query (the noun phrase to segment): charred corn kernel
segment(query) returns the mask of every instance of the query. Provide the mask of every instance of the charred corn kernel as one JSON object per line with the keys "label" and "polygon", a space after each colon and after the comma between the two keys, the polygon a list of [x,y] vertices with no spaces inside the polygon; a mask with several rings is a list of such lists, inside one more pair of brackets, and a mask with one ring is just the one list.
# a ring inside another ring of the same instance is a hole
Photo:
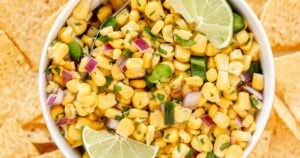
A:
{"label": "charred corn kernel", "polygon": [[114,64],[111,69],[111,72],[113,79],[119,81],[125,79],[125,76],[122,72],[119,66],[120,65]]}
{"label": "charred corn kernel", "polygon": [[124,47],[124,39],[114,39],[116,40],[109,41],[109,43],[113,48],[118,49],[123,49]]}
{"label": "charred corn kernel", "polygon": [[77,100],[80,104],[81,106],[85,107],[89,107],[95,104],[96,102],[97,97],[95,93],[93,92],[89,95],[84,96],[80,95],[82,96],[77,96]]}
{"label": "charred corn kernel", "polygon": [[228,149],[225,155],[225,158],[241,158],[243,154],[243,150],[240,146],[236,145],[231,145]]}
{"label": "charred corn kernel", "polygon": [[199,34],[197,34],[194,39],[194,41],[197,43],[195,44],[191,47],[192,55],[201,56],[203,56],[205,52],[207,45],[208,40],[206,36]]}
{"label": "charred corn kernel", "polygon": [[208,69],[215,68],[216,68],[216,64],[214,60],[214,57],[208,57],[207,63],[207,67]]}
{"label": "charred corn kernel", "polygon": [[74,107],[75,107],[79,116],[87,116],[88,114],[80,104],[78,101],[75,101],[74,103]]}
{"label": "charred corn kernel", "polygon": [[191,116],[192,112],[192,110],[187,108],[185,108],[181,106],[176,106],[174,110],[174,118],[176,122],[182,123],[189,120]]}
{"label": "charred corn kernel", "polygon": [[129,82],[130,86],[131,86],[135,88],[139,88],[142,89],[146,87],[146,81],[141,79],[139,80],[130,80],[130,84]]}
{"label": "charred corn kernel", "polygon": [[243,120],[242,123],[243,127],[249,128],[252,124],[254,120],[254,117],[252,115],[248,114]]}
{"label": "charred corn kernel", "polygon": [[140,69],[138,70],[132,70],[134,71],[130,70],[127,70],[125,73],[126,77],[130,79],[137,79],[145,76],[146,72],[145,73],[145,69]]}
{"label": "charred corn kernel", "polygon": [[254,73],[253,76],[252,83],[252,87],[257,90],[259,91],[263,90],[264,86],[264,76],[262,74]]}
{"label": "charred corn kernel", "polygon": [[234,130],[236,131],[232,131],[231,136],[235,138],[236,141],[240,142],[245,141],[249,141],[251,138],[251,133],[249,132],[247,132],[239,130]]}
{"label": "charred corn kernel", "polygon": [[131,87],[126,85],[121,82],[120,81],[117,85],[121,87],[121,89],[118,93],[120,94],[122,98],[126,99],[130,99],[133,95],[134,93],[133,87],[132,89]]}
{"label": "charred corn kernel", "polygon": [[126,62],[126,68],[131,71],[136,71],[142,69],[143,69],[143,59],[139,58],[129,58]]}
{"label": "charred corn kernel", "polygon": [[160,61],[161,57],[160,58],[160,54],[157,50],[153,55],[153,57],[151,63],[151,68],[153,69],[157,66]]}
{"label": "charred corn kernel", "polygon": [[121,28],[121,30],[123,33],[124,34],[128,34],[132,37],[130,38],[134,38],[137,37],[140,31],[140,28],[138,24],[134,21],[131,21],[129,22]]}
{"label": "charred corn kernel", "polygon": [[223,134],[218,136],[217,135],[214,146],[214,150],[213,150],[215,155],[219,157],[224,157],[226,152],[226,148],[224,149],[223,150],[222,145],[226,143],[230,143],[230,136],[226,134]]}
{"label": "charred corn kernel", "polygon": [[172,43],[173,41],[174,43],[173,36],[173,26],[171,25],[167,25],[163,27],[162,32],[163,37],[164,41]]}
{"label": "charred corn kernel", "polygon": [[190,50],[185,48],[178,45],[176,45],[175,51],[175,55],[176,59],[180,61],[181,62],[186,62],[190,61],[190,57],[191,53]]}
{"label": "charred corn kernel", "polygon": [[244,31],[240,31],[240,32],[236,34],[236,38],[239,44],[241,45],[246,43],[249,38],[249,36],[246,30],[242,30]]}
{"label": "charred corn kernel", "polygon": [[212,57],[213,56],[217,55],[220,51],[220,50],[216,48],[210,43],[208,43],[206,48],[205,55]]}
{"label": "charred corn kernel", "polygon": [[208,136],[206,135],[198,135],[200,136],[195,136],[192,138],[191,145],[194,149],[200,152],[209,152],[213,150],[213,145]]}
{"label": "charred corn kernel", "polygon": [[112,39],[117,39],[124,38],[125,37],[123,33],[120,31],[116,31],[109,33],[108,36],[109,37]]}
{"label": "charred corn kernel", "polygon": [[114,93],[110,93],[106,94],[102,93],[98,95],[98,108],[102,110],[108,109],[112,107],[117,104],[116,97],[115,99],[115,95]]}
{"label": "charred corn kernel", "polygon": [[177,128],[171,127],[169,128],[165,130],[164,129],[164,134],[163,138],[165,142],[170,143],[176,143],[179,139],[179,133]]}
{"label": "charred corn kernel", "polygon": [[131,10],[130,14],[129,15],[129,21],[135,21],[136,23],[139,22],[141,16],[138,10]]}
{"label": "charred corn kernel", "polygon": [[244,110],[248,110],[252,107],[251,106],[250,100],[249,93],[243,92],[239,92],[238,95],[238,101],[237,101],[239,108]]}
{"label": "charred corn kernel", "polygon": [[67,104],[66,106],[65,104],[64,111],[66,115],[66,118],[72,119],[70,118],[75,118],[77,112],[75,111],[77,111],[73,104]]}
{"label": "charred corn kernel", "polygon": [[88,15],[90,8],[90,7],[92,0],[81,0],[74,9],[73,12],[74,17],[78,18],[79,19],[85,19]]}
{"label": "charred corn kernel", "polygon": [[106,80],[104,76],[100,70],[96,68],[91,74],[91,77],[94,82],[96,86],[104,86],[106,84]]}
{"label": "charred corn kernel", "polygon": [[145,15],[150,19],[155,22],[159,20],[164,18],[165,16],[165,14],[161,3],[156,1],[154,1],[147,3],[147,4],[145,8]]}
{"label": "charred corn kernel", "polygon": [[60,61],[63,60],[64,57],[68,54],[69,50],[69,48],[67,44],[59,42],[57,42],[55,43],[48,48],[48,56],[51,60],[52,59],[56,61]]}
{"label": "charred corn kernel", "polygon": [[85,126],[87,126],[91,127],[91,121],[85,118],[81,117],[80,116],[77,120],[76,124],[75,125],[76,130],[77,129],[81,129]]}
{"label": "charred corn kernel", "polygon": [[146,144],[149,145],[151,144],[154,139],[155,133],[155,126],[149,125],[147,130],[146,139]]}
{"label": "charred corn kernel", "polygon": [[243,60],[243,55],[241,50],[239,49],[237,49],[233,51],[230,53],[230,61],[238,60],[241,61]]}
{"label": "charred corn kernel", "polygon": [[226,90],[230,88],[230,81],[229,77],[228,72],[224,71],[219,71],[218,74],[216,85],[219,90],[222,91]]}
{"label": "charred corn kernel", "polygon": [[106,27],[100,30],[100,34],[103,36],[109,35],[108,34],[113,32],[113,27],[111,26],[107,27]]}
{"label": "charred corn kernel", "polygon": [[57,105],[55,106],[53,106],[50,112],[51,117],[53,120],[57,120],[64,116],[64,110],[63,106]]}
{"label": "charred corn kernel", "polygon": [[223,128],[227,128],[229,126],[230,122],[230,118],[225,114],[220,112],[216,112],[216,113],[213,118],[212,118],[215,123],[220,127]]}
{"label": "charred corn kernel", "polygon": [[187,77],[186,76],[185,81],[188,86],[194,87],[198,87],[197,88],[202,86],[203,84],[203,79],[201,77],[197,76],[192,76],[194,77]]}
{"label": "charred corn kernel", "polygon": [[78,96],[85,95],[89,95],[91,92],[91,86],[89,84],[85,83],[79,83],[78,86]]}
{"label": "charred corn kernel", "polygon": [[156,127],[163,127],[165,126],[164,121],[164,116],[163,112],[162,112],[159,110],[154,110],[154,111],[150,113],[150,117],[149,119],[150,125],[152,125]]}
{"label": "charred corn kernel", "polygon": [[87,27],[87,22],[83,20],[75,18],[76,17],[72,17],[67,20],[67,24],[73,29],[76,35],[80,35],[86,31]]}
{"label": "charred corn kernel", "polygon": [[145,136],[147,132],[148,129],[146,125],[142,123],[140,124],[139,124],[133,134],[133,136],[136,140],[140,141],[144,141],[145,140]]}
{"label": "charred corn kernel", "polygon": [[105,109],[105,113],[104,116],[108,118],[112,118],[115,119],[117,115],[118,116],[122,116],[122,111],[119,110],[114,108],[110,108],[106,110]]}
{"label": "charred corn kernel", "polygon": [[173,149],[172,154],[172,158],[185,158],[188,153],[190,150],[190,148],[185,144],[181,143],[179,144]]}
{"label": "charred corn kernel", "polygon": [[172,45],[170,44],[161,44],[159,49],[160,55],[164,58],[170,58],[174,56],[174,49]]}
{"label": "charred corn kernel", "polygon": [[213,118],[218,111],[218,107],[214,104],[209,107],[208,115],[212,118]]}
{"label": "charred corn kernel", "polygon": [[75,79],[72,80],[66,83],[66,86],[69,91],[73,93],[77,93],[79,88],[78,86],[79,84],[79,80]]}
{"label": "charred corn kernel", "polygon": [[87,36],[92,37],[93,37],[97,34],[98,30],[96,27],[92,26],[90,26],[87,32]]}
{"label": "charred corn kernel", "polygon": [[208,81],[213,83],[214,82],[217,80],[218,74],[216,69],[212,68],[210,69],[206,72],[206,77]]}
{"label": "charred corn kernel", "polygon": [[129,112],[128,117],[131,118],[148,118],[148,112],[146,110],[142,110],[133,108],[134,109],[130,109]]}
{"label": "charred corn kernel", "polygon": [[220,98],[220,93],[216,86],[212,83],[209,82],[205,83],[202,87],[201,92],[208,101],[213,102],[219,102]]}
{"label": "charred corn kernel", "polygon": [[238,76],[243,72],[244,68],[244,66],[242,62],[238,61],[233,61],[229,63],[229,68],[228,72],[234,75]]}
{"label": "charred corn kernel", "polygon": [[219,54],[215,56],[214,60],[216,64],[218,72],[219,71],[228,71],[229,65],[229,57],[227,55],[223,54]]}
{"label": "charred corn kernel", "polygon": [[190,64],[188,63],[183,63],[177,60],[174,60],[173,62],[175,69],[183,72],[189,69],[190,68]]}
{"label": "charred corn kernel", "polygon": [[122,136],[126,138],[132,134],[133,134],[134,130],[135,130],[134,123],[131,119],[125,118],[121,120],[118,125],[116,131],[116,133],[121,135]]}
{"label": "charred corn kernel", "polygon": [[90,48],[92,47],[93,42],[93,38],[86,35],[84,35],[81,37],[81,41]]}
{"label": "charred corn kernel", "polygon": [[165,26],[166,25],[171,25],[175,22],[174,21],[175,18],[173,14],[167,14],[164,19]]}
{"label": "charred corn kernel", "polygon": [[180,29],[187,30],[188,30],[188,27],[185,21],[181,18],[177,19],[175,22],[175,26]]}
{"label": "charred corn kernel", "polygon": [[162,20],[158,20],[153,26],[151,30],[151,33],[155,35],[156,35],[161,31],[164,26],[164,22]]}
{"label": "charred corn kernel", "polygon": [[241,82],[241,81],[240,77],[235,75],[229,74],[229,77],[231,86],[238,86]]}
{"label": "charred corn kernel", "polygon": [[75,124],[71,124],[68,128],[68,132],[67,130],[68,136],[69,138],[76,141],[80,141],[81,139],[81,129],[79,129],[75,128]]}
{"label": "charred corn kernel", "polygon": [[243,57],[244,71],[248,71],[249,70],[252,59],[252,56],[250,55],[244,55]]}
{"label": "charred corn kernel", "polygon": [[108,17],[112,15],[112,8],[108,5],[106,5],[102,7],[98,10],[97,16],[100,22],[103,23]]}
{"label": "charred corn kernel", "polygon": [[157,138],[156,140],[155,138],[154,145],[159,147],[160,149],[166,147],[167,143],[162,139],[164,138]]}
{"label": "charred corn kernel", "polygon": [[129,13],[128,9],[123,9],[116,17],[116,19],[117,23],[121,26],[125,25],[129,18]]}
{"label": "charred corn kernel", "polygon": [[175,29],[174,31],[174,35],[176,35],[180,37],[185,40],[189,40],[193,35],[190,31],[179,29]]}

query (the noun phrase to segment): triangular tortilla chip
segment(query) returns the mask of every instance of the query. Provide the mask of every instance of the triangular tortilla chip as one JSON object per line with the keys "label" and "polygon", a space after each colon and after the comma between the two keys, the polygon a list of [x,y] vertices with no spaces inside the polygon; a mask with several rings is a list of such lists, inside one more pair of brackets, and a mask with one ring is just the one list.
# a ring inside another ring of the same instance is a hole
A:
{"label": "triangular tortilla chip", "polygon": [[39,103],[38,91],[37,78],[37,74],[31,70],[29,65],[21,53],[10,39],[6,35],[1,29],[0,32],[0,81],[0,119],[0,125],[8,118],[16,118],[21,124],[25,124],[41,114]]}
{"label": "triangular tortilla chip", "polygon": [[31,143],[27,138],[25,133],[21,127],[16,120],[12,119],[8,120],[1,126],[0,131],[0,157],[3,158],[26,158],[36,156],[39,154],[35,147]]}
{"label": "triangular tortilla chip", "polygon": [[264,11],[261,16],[261,21],[264,27],[264,28],[267,33],[272,47],[274,51],[285,51],[296,50],[300,48],[300,35],[299,37],[300,31],[299,29],[300,25],[300,17],[299,19],[300,14],[299,10],[300,6],[300,0],[269,0],[266,4]]}
{"label": "triangular tortilla chip", "polygon": [[50,143],[52,142],[50,134],[46,126],[42,124],[34,124],[30,123],[32,124],[28,124],[24,126],[23,127],[23,128],[28,138],[32,143],[37,144]]}
{"label": "triangular tortilla chip", "polygon": [[33,65],[34,70],[38,70],[39,61],[42,50],[43,45],[49,30],[49,28],[45,29],[42,28],[42,23],[68,1],[66,0],[6,0],[0,0],[0,28],[4,30],[26,56],[30,60],[32,67]]}
{"label": "triangular tortilla chip", "polygon": [[274,105],[273,103],[274,108],[278,115],[291,131],[298,140],[299,142],[300,140],[300,128],[299,124],[296,121],[292,114],[291,114],[289,110],[279,98],[275,96],[274,101]]}
{"label": "triangular tortilla chip", "polygon": [[254,11],[259,18],[260,16],[263,11],[265,4],[267,1],[268,0],[246,0],[247,2]]}
{"label": "triangular tortilla chip", "polygon": [[283,93],[283,97],[284,101],[288,106],[290,110],[293,114],[299,123],[300,121],[300,96],[299,91],[300,93],[300,88],[297,89],[286,91]]}
{"label": "triangular tortilla chip", "polygon": [[44,154],[36,157],[34,158],[65,158],[63,154],[58,150],[57,150],[47,153]]}
{"label": "triangular tortilla chip", "polygon": [[278,119],[276,127],[274,133],[271,137],[271,141],[269,151],[269,152],[265,154],[270,158],[299,158],[300,152],[300,142],[293,134],[282,120]]}

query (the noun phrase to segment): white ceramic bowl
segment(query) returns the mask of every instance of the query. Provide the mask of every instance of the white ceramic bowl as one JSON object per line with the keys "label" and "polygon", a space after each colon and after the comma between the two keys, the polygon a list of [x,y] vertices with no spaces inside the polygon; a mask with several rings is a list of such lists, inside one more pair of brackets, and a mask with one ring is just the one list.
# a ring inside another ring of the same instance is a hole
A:
{"label": "white ceramic bowl", "polygon": [[[273,57],[269,42],[265,32],[263,28],[256,15],[246,3],[244,0],[228,0],[231,4],[235,11],[242,15],[247,21],[250,29],[254,34],[255,38],[261,47],[260,60],[261,58],[262,68],[265,76],[264,101],[262,109],[258,114],[256,118],[257,128],[256,132],[253,134],[252,138],[244,152],[243,157],[246,158],[253,148],[259,139],[263,131],[269,117],[271,111],[273,98],[274,94],[275,78]],[[43,50],[39,70],[39,91],[42,111],[46,123],[52,137],[56,144],[62,152],[67,158],[79,158],[80,156],[76,150],[72,149],[68,143],[65,140],[61,134],[53,121],[50,116],[49,108],[46,104],[47,97],[45,87],[46,87],[45,70],[49,64],[49,60],[47,56],[47,49],[50,44],[56,37],[61,27],[64,26],[67,19],[71,14],[73,9],[80,0],[71,0],[66,6],[58,17],[53,26],[47,38]]]}

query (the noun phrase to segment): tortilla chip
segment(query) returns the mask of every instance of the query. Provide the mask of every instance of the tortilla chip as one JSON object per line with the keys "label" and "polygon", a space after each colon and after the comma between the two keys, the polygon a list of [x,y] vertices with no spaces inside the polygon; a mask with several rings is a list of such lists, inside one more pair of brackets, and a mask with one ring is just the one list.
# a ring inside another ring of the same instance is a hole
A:
{"label": "tortilla chip", "polygon": [[290,112],[289,110],[281,100],[276,96],[275,95],[274,101],[274,105],[273,103],[274,108],[278,115],[291,131],[298,140],[300,141],[300,128],[299,124],[298,124],[293,116]]}
{"label": "tortilla chip", "polygon": [[58,150],[57,150],[47,153],[44,154],[36,157],[34,158],[65,158],[63,154]]}
{"label": "tortilla chip", "polygon": [[50,134],[46,126],[42,124],[28,124],[25,126],[23,126],[23,128],[28,138],[31,142],[35,144],[50,143],[52,142]]}
{"label": "tortilla chip", "polygon": [[44,42],[48,33],[49,29],[42,29],[42,23],[68,1],[66,0],[13,0],[0,0],[0,28],[4,30],[8,35],[16,44],[22,52],[24,52],[26,56],[30,61],[31,65],[33,66],[34,70],[38,70],[39,60]]}
{"label": "tortilla chip", "polygon": [[300,96],[299,91],[300,89],[298,88],[299,89],[290,90],[283,93],[283,99],[286,104],[289,108],[292,113],[298,122],[300,122]]}
{"label": "tortilla chip", "polygon": [[37,80],[37,74],[33,72],[24,57],[21,53],[13,43],[6,35],[1,29],[0,32],[0,51],[1,49],[0,58],[0,93],[0,126],[7,118],[16,118],[22,125],[30,121],[42,113],[39,106],[39,102]]}
{"label": "tortilla chip", "polygon": [[28,123],[31,124],[36,124],[45,125],[46,126],[44,119],[42,114],[39,115],[30,122]]}
{"label": "tortilla chip", "polygon": [[39,155],[38,151],[36,149],[27,138],[25,133],[21,127],[21,125],[14,119],[9,119],[1,126],[0,131],[0,157],[3,158],[26,158]]}
{"label": "tortilla chip", "polygon": [[57,150],[57,146],[53,143],[45,143],[41,144],[34,144],[36,148],[39,152],[41,155],[45,153],[51,152]]}
{"label": "tortilla chip", "polygon": [[246,0],[246,1],[254,11],[259,18],[264,9],[265,3],[268,1],[266,0]]}
{"label": "tortilla chip", "polygon": [[279,119],[277,122],[277,124],[274,133],[271,137],[271,141],[269,151],[267,154],[269,158],[287,158],[285,157],[292,158],[298,158],[300,154],[300,141],[296,138],[283,121]]}
{"label": "tortilla chip", "polygon": [[276,79],[275,77],[276,83],[276,93],[280,95],[278,96],[280,96],[284,95],[282,93],[286,91],[300,87],[300,73],[299,69],[300,65],[300,52],[296,52],[298,53],[295,53],[279,57],[275,58],[275,69]]}
{"label": "tortilla chip", "polygon": [[300,31],[299,29],[300,25],[300,17],[299,19],[300,14],[299,10],[300,6],[300,0],[269,0],[266,4],[265,8],[261,16],[261,21],[263,25],[265,30],[267,33],[272,47],[274,51],[287,51],[296,50],[300,48],[300,35],[299,37]]}

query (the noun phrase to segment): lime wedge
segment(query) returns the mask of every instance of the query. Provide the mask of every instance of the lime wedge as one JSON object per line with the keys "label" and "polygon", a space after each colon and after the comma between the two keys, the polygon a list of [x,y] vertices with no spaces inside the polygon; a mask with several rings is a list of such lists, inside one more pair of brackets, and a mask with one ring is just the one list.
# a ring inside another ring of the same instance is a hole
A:
{"label": "lime wedge", "polygon": [[129,138],[124,138],[118,135],[109,133],[106,131],[98,131],[94,130],[87,126],[85,126],[82,131],[82,138],[83,144],[90,158],[140,158],[141,156],[145,158],[153,158],[157,155],[158,148],[157,148],[153,146],[149,146],[143,143],[133,140]]}
{"label": "lime wedge", "polygon": [[233,15],[232,10],[230,6],[226,0],[169,0],[169,4],[171,5],[175,12],[179,13],[185,18],[187,22],[192,23],[190,22],[195,22],[197,25],[196,29],[206,35],[211,43],[217,48],[224,48],[230,44],[232,39],[233,31]]}

